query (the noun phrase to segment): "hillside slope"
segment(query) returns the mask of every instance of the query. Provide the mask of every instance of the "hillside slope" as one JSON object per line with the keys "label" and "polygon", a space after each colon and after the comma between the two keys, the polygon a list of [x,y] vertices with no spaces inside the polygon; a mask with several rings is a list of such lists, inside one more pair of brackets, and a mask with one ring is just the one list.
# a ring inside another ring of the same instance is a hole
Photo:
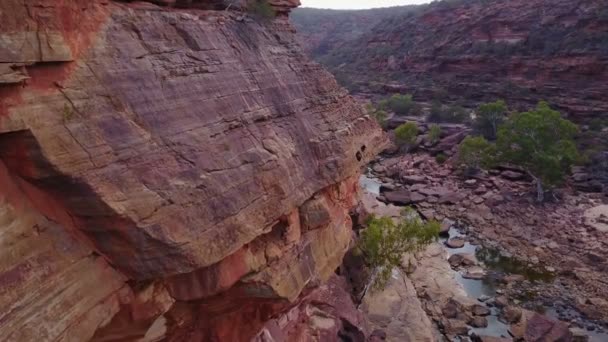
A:
{"label": "hillside slope", "polygon": [[[526,108],[543,98],[566,113],[587,117],[608,112],[608,103],[604,100],[608,89],[608,8],[603,0],[570,1],[566,0],[497,0],[491,1],[461,0],[437,2],[396,14],[392,11],[365,32],[352,39],[336,42],[320,55],[315,45],[310,49],[317,60],[329,67],[344,84],[354,91],[381,93],[389,91],[411,92],[419,99],[424,100],[438,97],[444,100],[466,100],[469,104],[504,97],[512,106]],[[317,42],[315,31],[320,27],[303,25],[299,16],[294,16],[295,26],[299,28],[299,34],[310,44]],[[349,16],[353,19],[364,16],[357,11],[340,14]],[[344,18],[334,23],[350,22]]]}

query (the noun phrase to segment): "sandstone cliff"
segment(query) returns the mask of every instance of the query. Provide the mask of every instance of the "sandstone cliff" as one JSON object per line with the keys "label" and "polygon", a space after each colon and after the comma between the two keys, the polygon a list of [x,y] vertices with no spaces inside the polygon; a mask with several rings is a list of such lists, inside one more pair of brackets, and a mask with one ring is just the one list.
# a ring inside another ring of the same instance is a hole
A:
{"label": "sandstone cliff", "polygon": [[[419,100],[463,101],[470,105],[502,98],[518,109],[528,109],[540,100],[546,100],[563,112],[582,120],[588,117],[604,116],[608,109],[605,97],[608,74],[608,11],[604,0],[573,1],[567,0],[497,0],[490,1],[470,0],[447,0],[432,3],[404,13],[393,11],[380,18],[375,14],[377,24],[370,26],[363,22],[366,31],[354,37],[337,35],[347,40],[326,38],[318,33],[320,27],[307,25],[305,11],[293,18],[304,40],[309,42],[311,51],[317,59],[326,65],[345,85],[356,91],[381,93],[397,91],[411,93]],[[334,22],[351,25],[365,15],[356,11],[351,13],[343,13]],[[327,44],[319,51],[317,42]],[[329,34],[340,29],[332,27]]]}
{"label": "sandstone cliff", "polygon": [[127,3],[103,0],[4,0],[0,5],[0,160],[0,334],[5,341],[112,341],[116,340],[235,341],[251,339],[268,320],[289,309],[334,273],[351,241],[351,220],[348,213],[357,196],[359,171],[385,143],[378,127],[319,64],[310,62],[299,50],[285,15],[300,2],[271,0],[278,17],[271,20],[252,19],[243,5],[230,8],[221,1],[156,1]]}

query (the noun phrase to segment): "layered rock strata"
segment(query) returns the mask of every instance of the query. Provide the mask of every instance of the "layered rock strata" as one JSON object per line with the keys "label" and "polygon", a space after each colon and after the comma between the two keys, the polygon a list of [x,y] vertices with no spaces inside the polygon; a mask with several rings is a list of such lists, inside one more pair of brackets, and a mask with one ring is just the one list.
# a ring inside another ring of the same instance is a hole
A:
{"label": "layered rock strata", "polygon": [[334,273],[351,241],[351,222],[348,212],[357,198],[359,169],[383,147],[384,140],[378,127],[323,68],[304,57],[284,16],[298,1],[270,1],[279,15],[271,20],[253,19],[243,8],[216,10],[200,9],[214,1],[193,1],[165,7],[148,2],[11,0],[0,3],[0,174],[1,284],[5,294],[0,299],[0,330],[5,340],[156,340],[162,338],[179,341],[247,340],[258,334],[264,323],[287,309]]}

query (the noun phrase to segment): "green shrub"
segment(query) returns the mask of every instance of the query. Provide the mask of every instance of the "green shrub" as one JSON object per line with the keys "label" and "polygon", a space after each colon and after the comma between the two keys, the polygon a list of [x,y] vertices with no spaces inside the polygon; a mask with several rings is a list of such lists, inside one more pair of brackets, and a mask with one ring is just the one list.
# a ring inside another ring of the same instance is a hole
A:
{"label": "green shrub", "polygon": [[402,147],[406,147],[406,151],[415,143],[418,133],[418,129],[417,125],[413,122],[408,122],[401,125],[395,129],[395,136],[397,144]]}
{"label": "green shrub", "polygon": [[448,156],[443,153],[440,153],[435,156],[436,163],[437,162],[439,164],[443,164],[447,161],[448,157]]}
{"label": "green shrub", "polygon": [[442,131],[440,126],[438,125],[434,124],[430,126],[428,136],[429,138],[429,142],[434,145],[435,144],[438,142],[439,142],[441,135]]}
{"label": "green shrub", "polygon": [[380,102],[382,109],[388,109],[392,110],[395,114],[405,116],[403,115],[408,115],[420,113],[420,106],[413,101],[411,94],[403,95],[398,94],[394,94],[388,99],[386,99]]}
{"label": "green shrub", "polygon": [[403,212],[402,216],[398,222],[389,217],[376,217],[372,215],[366,222],[367,227],[362,233],[358,245],[372,271],[372,288],[381,289],[385,287],[395,267],[400,267],[402,258],[405,253],[417,251],[436,240],[440,230],[440,224],[436,221],[423,222],[413,209],[409,208]]}
{"label": "green shrub", "polygon": [[461,106],[457,105],[446,106],[442,105],[439,101],[433,99],[427,120],[428,122],[439,123],[464,123],[470,120],[470,116],[466,109]]}
{"label": "green shrub", "polygon": [[494,146],[483,137],[479,136],[475,137],[468,136],[460,143],[457,159],[457,164],[464,168],[466,174],[472,174],[478,171],[482,167],[488,168],[492,166],[493,162],[493,156],[495,153]]}

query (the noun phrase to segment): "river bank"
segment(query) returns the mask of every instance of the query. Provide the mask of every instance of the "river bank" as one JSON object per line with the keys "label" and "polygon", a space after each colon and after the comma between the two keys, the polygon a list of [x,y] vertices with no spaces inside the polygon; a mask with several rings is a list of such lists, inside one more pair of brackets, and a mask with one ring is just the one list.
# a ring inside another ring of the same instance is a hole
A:
{"label": "river bank", "polygon": [[[510,200],[516,191],[527,193],[525,182],[520,179],[507,181],[514,183],[505,185],[503,177],[491,175],[471,180],[460,180],[451,167],[437,164],[431,156],[408,155],[397,158],[381,159],[373,164],[368,174],[360,182],[367,193],[362,201],[379,215],[396,215],[400,210],[388,209],[408,205],[415,207],[423,217],[441,220],[445,237],[416,258],[416,269],[408,276],[428,317],[434,322],[435,332],[425,334],[437,340],[476,340],[489,341],[493,338],[506,341],[521,338],[532,340],[530,336],[524,337],[529,325],[542,325],[546,331],[583,341],[607,341],[608,337],[604,330],[605,323],[601,297],[592,297],[602,282],[592,283],[599,278],[587,278],[592,282],[573,285],[573,281],[559,260],[546,261],[550,254],[542,251],[547,247],[566,248],[557,242],[533,243],[518,229],[508,231],[507,224],[511,221],[505,212],[515,216],[521,201],[505,205],[505,190],[511,192]],[[598,202],[593,197],[580,199],[575,211],[584,213],[586,207],[593,208]],[[588,268],[576,267],[577,272],[597,272],[600,278],[602,271],[588,264]],[[546,215],[550,212],[561,213],[550,208],[542,208],[537,215]],[[567,198],[566,213],[572,213],[572,198]],[[516,234],[524,235],[519,243],[509,243]],[[548,232],[537,229],[530,236]],[[518,215],[518,219],[525,220],[530,215]],[[504,210],[492,210],[502,204]],[[501,228],[501,234],[497,234],[496,228]],[[505,221],[500,224],[495,223],[500,219]]]}

